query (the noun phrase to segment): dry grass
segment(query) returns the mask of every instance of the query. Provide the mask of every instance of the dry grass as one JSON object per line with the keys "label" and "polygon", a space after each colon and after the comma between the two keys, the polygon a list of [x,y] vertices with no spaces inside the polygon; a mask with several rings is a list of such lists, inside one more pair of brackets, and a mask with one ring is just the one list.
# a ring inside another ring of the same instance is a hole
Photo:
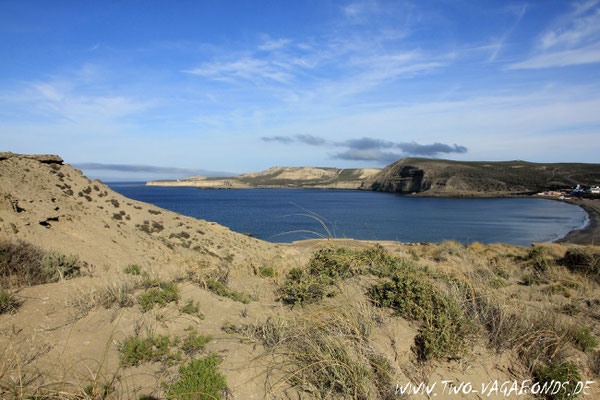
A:
{"label": "dry grass", "polygon": [[253,338],[261,341],[266,349],[266,355],[284,356],[286,360],[272,366],[274,374],[269,384],[269,393],[275,393],[284,385],[290,385],[319,399],[340,398],[369,399],[393,399],[395,385],[394,372],[386,358],[375,352],[369,338],[374,325],[380,318],[377,310],[368,303],[361,302],[348,307],[319,307],[295,319],[269,319],[263,324],[243,327],[241,331]]}

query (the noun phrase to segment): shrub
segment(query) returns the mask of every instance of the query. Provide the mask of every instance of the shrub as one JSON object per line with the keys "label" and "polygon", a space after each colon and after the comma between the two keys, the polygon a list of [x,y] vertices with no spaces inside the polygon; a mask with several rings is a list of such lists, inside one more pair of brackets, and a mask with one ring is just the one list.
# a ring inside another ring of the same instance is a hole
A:
{"label": "shrub", "polygon": [[569,333],[572,339],[575,344],[581,351],[586,352],[594,350],[598,345],[598,340],[592,333],[590,327],[580,327],[576,328],[572,328]]}
{"label": "shrub", "polygon": [[204,318],[203,317],[202,313],[200,313],[199,308],[199,304],[198,302],[194,303],[194,301],[190,299],[184,305],[179,308],[180,312],[187,314],[196,316],[200,318]]}
{"label": "shrub", "polygon": [[259,276],[264,277],[273,277],[275,276],[275,272],[273,268],[274,267],[260,267],[258,271]]}
{"label": "shrub", "polygon": [[527,275],[523,277],[522,281],[523,285],[528,286],[538,285],[543,284],[548,282],[535,275]]}
{"label": "shrub", "polygon": [[66,256],[60,253],[56,252],[47,253],[35,246],[29,243],[21,241],[12,242],[6,241],[0,241],[0,285],[3,287],[14,287],[29,286],[57,281],[62,279],[66,279],[78,276],[84,263],[80,262],[77,256]]}
{"label": "shrub", "polygon": [[141,274],[141,268],[136,264],[128,264],[124,269],[124,273],[132,275],[136,275],[136,276]]}
{"label": "shrub", "polygon": [[138,297],[138,302],[143,312],[151,310],[157,303],[161,308],[172,302],[176,302],[179,298],[179,291],[176,284],[171,282],[154,281],[150,281],[146,284],[152,286],[145,292]]}
{"label": "shrub", "polygon": [[20,305],[20,303],[11,293],[4,289],[0,289],[0,314],[11,313],[15,312]]}
{"label": "shrub", "polygon": [[415,339],[414,351],[421,360],[446,357],[458,357],[466,350],[465,339],[474,332],[475,328],[454,301],[442,293],[429,282],[425,274],[409,271],[395,274],[390,280],[382,281],[372,286],[368,293],[373,302],[380,307],[389,307],[394,309],[397,314],[411,320],[421,322],[423,325]]}
{"label": "shrub", "polygon": [[189,233],[185,231],[182,231],[178,233],[171,233],[169,236],[169,238],[190,239],[190,235]]}
{"label": "shrub", "polygon": [[287,279],[278,291],[280,300],[287,304],[300,305],[312,303],[320,300],[325,296],[326,286],[320,279],[316,278],[312,275],[306,274],[301,268],[294,268],[288,272]]}
{"label": "shrub", "polygon": [[224,284],[216,280],[207,280],[206,283],[208,289],[214,293],[220,296],[229,298],[236,301],[241,302],[247,305],[250,301],[246,295],[240,292],[228,289]]}
{"label": "shrub", "polygon": [[[562,400],[576,397],[579,395],[574,393],[578,382],[581,381],[581,376],[578,368],[576,364],[572,362],[553,362],[549,364],[541,366],[534,371],[534,379],[543,387],[548,388],[545,394],[547,399],[558,400]],[[565,385],[557,393],[553,394],[554,390],[552,390],[557,383]]]}
{"label": "shrub", "polygon": [[41,260],[42,268],[47,276],[49,277],[49,280],[53,282],[78,276],[82,266],[77,256],[73,255],[67,256],[57,252],[52,252],[44,255]]}
{"label": "shrub", "polygon": [[554,259],[551,255],[547,249],[541,246],[534,246],[530,248],[528,253],[527,258],[531,263],[536,270],[542,273],[546,273],[554,263]]}
{"label": "shrub", "polygon": [[568,250],[560,261],[560,263],[572,271],[594,275],[597,277],[600,275],[600,254],[595,254],[584,248],[574,248]]}
{"label": "shrub", "polygon": [[188,365],[180,368],[179,372],[180,376],[179,380],[170,386],[167,394],[167,398],[175,398],[181,400],[221,400],[226,387],[226,381],[224,376],[219,372],[218,367],[221,361],[214,355],[203,359],[191,361]]}
{"label": "shrub", "polygon": [[137,223],[136,227],[144,232],[149,234],[161,232],[163,229],[164,231],[164,226],[160,223],[156,221],[152,221],[151,224],[149,220],[144,220],[142,225],[138,224]]}
{"label": "shrub", "polygon": [[204,349],[207,343],[208,343],[212,340],[211,336],[198,335],[197,332],[193,331],[188,334],[183,340],[181,347],[182,351],[189,356],[192,356],[198,352]]}
{"label": "shrub", "polygon": [[45,274],[41,267],[40,261],[46,252],[31,244],[20,240],[18,241],[0,241],[0,285],[3,287],[15,287],[36,285],[48,282],[48,278]]}
{"label": "shrub", "polygon": [[167,335],[159,335],[157,336],[149,336],[145,338],[141,338],[132,336],[128,337],[119,347],[121,365],[132,367],[144,362],[157,361],[163,361],[176,360],[181,358],[179,353],[175,353],[171,352],[171,347],[175,346],[178,342],[177,338],[172,339]]}
{"label": "shrub", "polygon": [[120,356],[121,364],[125,366],[135,366],[142,362],[152,361],[153,356],[153,350],[152,352],[153,343],[151,338],[145,338],[145,339],[133,337],[128,337],[120,347]]}
{"label": "shrub", "polygon": [[499,277],[495,278],[494,278],[489,281],[489,284],[492,288],[497,289],[503,288],[509,285],[505,280]]}

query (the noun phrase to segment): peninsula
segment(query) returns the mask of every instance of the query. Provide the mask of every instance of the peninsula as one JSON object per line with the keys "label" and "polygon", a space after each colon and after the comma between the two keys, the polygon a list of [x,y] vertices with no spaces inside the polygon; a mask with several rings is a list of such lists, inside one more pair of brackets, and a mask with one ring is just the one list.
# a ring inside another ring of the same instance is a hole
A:
{"label": "peninsula", "polygon": [[511,161],[497,162],[485,161],[479,162],[418,158],[404,158],[381,169],[346,169],[307,167],[274,167],[262,172],[242,174],[238,176],[222,178],[197,176],[175,180],[150,181],[145,184],[152,186],[185,186],[209,189],[284,188],[371,190],[426,196],[459,197],[501,197],[529,195],[548,190],[580,184],[588,186],[598,185],[600,181],[600,164],[572,163],[535,163],[523,161]]}

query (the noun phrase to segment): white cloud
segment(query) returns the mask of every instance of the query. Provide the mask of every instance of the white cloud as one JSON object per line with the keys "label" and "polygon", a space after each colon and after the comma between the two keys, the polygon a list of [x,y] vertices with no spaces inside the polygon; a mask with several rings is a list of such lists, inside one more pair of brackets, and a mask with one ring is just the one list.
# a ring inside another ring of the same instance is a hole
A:
{"label": "white cloud", "polygon": [[233,81],[238,78],[249,80],[260,78],[267,79],[279,82],[286,82],[293,78],[291,74],[283,69],[289,69],[287,63],[282,62],[276,63],[265,60],[252,57],[243,57],[237,60],[229,62],[221,62],[207,63],[198,68],[182,71],[190,74],[202,76],[216,80]]}
{"label": "white cloud", "polygon": [[524,61],[511,64],[506,68],[513,70],[524,69],[538,69],[554,67],[563,67],[567,66],[588,64],[600,62],[600,44],[582,48],[543,53],[532,57]]}
{"label": "white cloud", "polygon": [[564,15],[549,29],[540,37],[535,53],[528,59],[508,65],[508,69],[536,69],[587,64],[600,62],[600,1],[595,0],[582,3],[574,3],[572,11]]}
{"label": "white cloud", "polygon": [[283,38],[282,38],[274,40],[275,39],[266,39],[262,44],[258,46],[258,49],[264,51],[270,51],[282,49],[292,42],[291,41],[291,40]]}

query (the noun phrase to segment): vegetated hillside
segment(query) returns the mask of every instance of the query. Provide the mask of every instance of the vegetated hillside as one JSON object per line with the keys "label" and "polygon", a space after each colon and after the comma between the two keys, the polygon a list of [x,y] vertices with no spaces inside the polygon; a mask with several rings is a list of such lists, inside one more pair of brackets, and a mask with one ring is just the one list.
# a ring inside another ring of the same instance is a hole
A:
{"label": "vegetated hillside", "polygon": [[568,163],[533,163],[522,161],[490,162],[473,162],[416,158],[404,158],[386,167],[362,186],[363,189],[401,193],[421,193],[425,195],[440,196],[506,196],[536,193],[547,189],[570,187],[577,184],[594,185],[600,183],[600,164]]}
{"label": "vegetated hillside", "polygon": [[[361,242],[349,240],[318,240],[278,246],[240,235],[216,224],[187,217],[120,196],[98,181],[91,181],[55,156],[21,156],[0,152],[0,398],[121,399],[300,399],[426,399],[425,393],[401,394],[412,384],[428,383],[440,399],[533,399],[530,391],[505,394],[514,385],[570,381],[562,393],[574,399],[575,381],[600,380],[600,354],[598,350],[600,290],[600,248],[543,244],[529,248],[502,245],[412,244]],[[586,389],[589,399],[600,397],[598,383]]]}
{"label": "vegetated hillside", "polygon": [[341,189],[358,189],[364,181],[379,172],[379,169],[345,169],[310,167],[273,167],[265,171],[256,173],[250,173],[228,178],[212,178],[199,176],[182,179],[178,181],[151,181],[146,184],[153,186],[190,186],[202,188],[318,188]]}

